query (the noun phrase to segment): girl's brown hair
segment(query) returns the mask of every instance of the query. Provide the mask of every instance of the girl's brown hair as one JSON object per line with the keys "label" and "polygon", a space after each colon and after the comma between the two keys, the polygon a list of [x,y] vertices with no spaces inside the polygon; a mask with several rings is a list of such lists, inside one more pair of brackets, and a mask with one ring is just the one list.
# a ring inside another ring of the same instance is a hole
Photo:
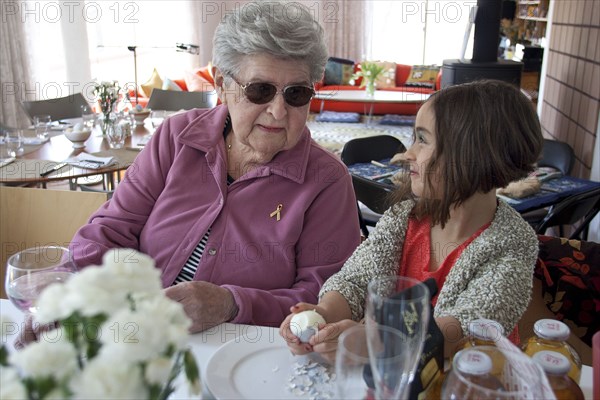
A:
{"label": "girl's brown hair", "polygon": [[[448,87],[433,94],[428,100],[435,116],[436,147],[424,174],[425,184],[425,193],[439,193],[436,199],[422,198],[417,200],[413,213],[418,218],[428,215],[431,219],[431,223],[445,225],[449,218],[451,208],[459,205],[477,192],[485,193],[505,186],[528,175],[534,169],[542,151],[543,141],[539,120],[531,102],[515,86],[501,81],[486,80]],[[409,185],[403,185],[394,195],[394,200],[398,201],[412,195]]]}

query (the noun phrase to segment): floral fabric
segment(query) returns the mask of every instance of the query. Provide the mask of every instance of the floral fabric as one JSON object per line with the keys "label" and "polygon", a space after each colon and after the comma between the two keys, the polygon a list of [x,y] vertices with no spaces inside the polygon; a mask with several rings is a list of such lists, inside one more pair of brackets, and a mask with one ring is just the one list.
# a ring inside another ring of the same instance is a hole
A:
{"label": "floral fabric", "polygon": [[542,282],[544,300],[549,309],[554,313],[557,319],[566,323],[574,334],[587,344],[591,346],[593,334],[600,330],[600,320],[597,316],[600,311],[600,243],[589,242],[539,235],[538,236],[540,247],[539,256],[534,273]]}

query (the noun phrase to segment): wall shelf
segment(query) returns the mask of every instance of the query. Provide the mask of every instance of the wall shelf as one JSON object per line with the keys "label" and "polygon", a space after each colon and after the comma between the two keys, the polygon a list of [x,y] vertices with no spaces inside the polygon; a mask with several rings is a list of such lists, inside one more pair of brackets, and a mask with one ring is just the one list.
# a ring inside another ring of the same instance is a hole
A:
{"label": "wall shelf", "polygon": [[536,1],[524,0],[518,0],[516,10],[515,20],[518,26],[518,42],[525,45],[536,45],[543,46],[545,42],[547,23],[547,17],[551,0],[540,0]]}

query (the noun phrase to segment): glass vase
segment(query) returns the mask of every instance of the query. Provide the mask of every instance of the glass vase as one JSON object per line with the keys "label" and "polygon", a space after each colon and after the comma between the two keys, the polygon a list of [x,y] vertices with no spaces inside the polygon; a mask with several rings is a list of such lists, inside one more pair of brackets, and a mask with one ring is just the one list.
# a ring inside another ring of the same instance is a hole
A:
{"label": "glass vase", "polygon": [[102,120],[101,126],[102,134],[105,138],[107,136],[110,131],[114,129],[115,121],[115,119],[105,116]]}
{"label": "glass vase", "polygon": [[365,87],[365,91],[367,96],[369,97],[373,97],[375,92],[376,87],[375,86],[375,81],[373,80],[367,80]]}

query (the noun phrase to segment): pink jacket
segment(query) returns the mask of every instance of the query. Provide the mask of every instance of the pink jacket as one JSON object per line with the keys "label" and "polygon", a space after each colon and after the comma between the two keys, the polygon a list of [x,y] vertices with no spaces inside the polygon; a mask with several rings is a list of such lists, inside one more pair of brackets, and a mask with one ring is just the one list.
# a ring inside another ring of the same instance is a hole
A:
{"label": "pink jacket", "polygon": [[[226,182],[226,159],[223,130],[228,111],[226,106],[219,106],[210,110],[194,110],[171,117],[160,126],[149,143],[128,170],[112,199],[102,206],[76,234],[70,245],[78,265],[100,264],[102,254],[110,248],[133,248],[151,256],[162,271],[162,281],[164,288],[171,285],[203,235],[211,228],[209,239],[194,279],[206,281],[228,288],[232,292],[239,309],[237,316],[230,322],[278,326],[289,312],[290,306],[300,301],[316,303],[319,290],[325,280],[339,270],[360,242],[360,236],[355,197],[350,176],[345,166],[334,156],[314,143],[307,128],[295,148],[278,153],[271,162],[248,173],[228,186]],[[280,203],[282,207],[280,222],[270,215]]]}

